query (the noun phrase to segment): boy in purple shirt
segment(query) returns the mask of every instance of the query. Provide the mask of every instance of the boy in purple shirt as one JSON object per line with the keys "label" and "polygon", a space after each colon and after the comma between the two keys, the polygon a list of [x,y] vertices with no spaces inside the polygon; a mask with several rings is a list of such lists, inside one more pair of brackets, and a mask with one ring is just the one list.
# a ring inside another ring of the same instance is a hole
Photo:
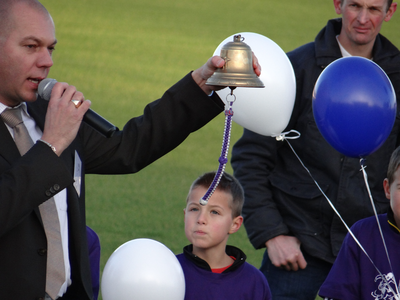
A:
{"label": "boy in purple shirt", "polygon": [[194,181],[189,191],[186,208],[184,209],[185,217],[185,233],[191,244],[185,247],[182,254],[177,255],[185,276],[186,286],[185,300],[222,300],[226,299],[257,300],[271,300],[271,293],[265,276],[255,267],[245,262],[246,256],[241,250],[235,247],[226,245],[229,235],[239,230],[243,220],[241,214],[244,198],[242,188],[236,179],[225,172],[215,191],[205,206],[200,205],[199,200],[203,197],[214,178],[216,172],[211,172],[203,175]]}
{"label": "boy in purple shirt", "polygon": [[351,229],[353,233],[371,259],[374,264],[372,264],[370,260],[349,234],[346,237],[336,260],[327,278],[321,287],[319,293],[320,296],[326,299],[345,300],[361,300],[376,299],[396,300],[400,299],[398,284],[400,276],[400,263],[398,256],[400,245],[400,165],[400,147],[393,152],[388,167],[387,178],[384,180],[383,185],[386,197],[390,200],[390,207],[388,213],[379,215],[378,218],[382,231],[390,260],[388,259],[375,217],[370,217],[359,221],[353,225]]}

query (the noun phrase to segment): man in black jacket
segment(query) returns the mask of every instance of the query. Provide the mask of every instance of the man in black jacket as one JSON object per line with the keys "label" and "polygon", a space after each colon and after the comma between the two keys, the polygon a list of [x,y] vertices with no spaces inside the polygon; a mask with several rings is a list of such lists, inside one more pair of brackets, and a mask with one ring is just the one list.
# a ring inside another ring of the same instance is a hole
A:
{"label": "man in black jacket", "polygon": [[[85,220],[85,186],[84,177],[85,173],[106,174],[123,174],[137,172],[176,147],[192,132],[203,126],[223,110],[224,105],[216,94],[211,95],[213,88],[204,84],[217,68],[224,66],[224,60],[219,57],[210,58],[204,66],[187,75],[164,94],[161,99],[146,106],[143,116],[129,120],[122,130],[117,132],[110,138],[106,138],[81,120],[91,104],[76,88],[66,83],[58,83],[53,87],[50,102],[36,96],[39,82],[46,78],[53,63],[52,54],[56,43],[54,23],[46,9],[36,0],[0,0],[0,8],[0,139],[0,299],[92,299],[92,294]],[[53,216],[58,215],[61,234],[61,256],[60,279],[50,293],[47,272],[50,266],[55,266],[47,259],[50,252],[48,243],[49,235],[45,231],[49,226],[44,225],[45,216],[39,208],[53,198],[57,209]],[[21,132],[26,132],[24,143],[30,137],[32,147],[26,152],[21,150]],[[9,111],[19,113],[23,121],[15,125],[10,124]],[[254,60],[256,74],[260,73],[258,62]]]}
{"label": "man in black jacket", "polygon": [[[244,134],[233,148],[232,163],[235,175],[243,186],[245,191],[245,202],[243,212],[245,226],[251,242],[256,249],[266,247],[261,269],[268,279],[274,300],[301,299],[313,300],[333,263],[347,231],[341,222],[306,171],[301,165],[287,143],[278,141],[274,138],[262,136],[245,129]],[[400,99],[400,51],[379,33],[383,21],[389,21],[398,5],[387,0],[333,0],[336,12],[343,15],[341,19],[330,20],[317,36],[314,42],[302,46],[287,54],[295,71],[297,88],[294,108],[287,130],[296,130],[301,133],[301,137],[290,142],[294,149],[323,190],[338,210],[348,225],[362,218],[373,215],[373,210],[369,199],[358,159],[346,157],[331,147],[320,134],[313,117],[312,106],[312,92],[316,81],[323,69],[335,60],[344,56],[356,55],[372,59],[387,73],[394,87],[398,99]],[[367,169],[369,183],[378,213],[385,212],[389,204],[382,189],[382,185],[391,153],[399,143],[400,120],[398,116],[393,129],[387,140],[381,148],[367,158]]]}

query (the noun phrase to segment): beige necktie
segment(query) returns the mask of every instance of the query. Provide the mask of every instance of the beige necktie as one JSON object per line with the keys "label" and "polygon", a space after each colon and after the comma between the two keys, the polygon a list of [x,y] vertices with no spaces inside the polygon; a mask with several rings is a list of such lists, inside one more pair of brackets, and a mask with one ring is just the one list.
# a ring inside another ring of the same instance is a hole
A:
{"label": "beige necktie", "polygon": [[[48,243],[46,277],[46,293],[53,299],[57,299],[61,286],[65,280],[65,270],[63,252],[61,241],[60,226],[54,198],[51,198],[39,206],[39,208],[43,223]],[[4,122],[13,129],[15,142],[21,155],[23,155],[33,146],[33,142],[22,120],[21,111],[21,107],[13,109],[6,109],[1,115]]]}

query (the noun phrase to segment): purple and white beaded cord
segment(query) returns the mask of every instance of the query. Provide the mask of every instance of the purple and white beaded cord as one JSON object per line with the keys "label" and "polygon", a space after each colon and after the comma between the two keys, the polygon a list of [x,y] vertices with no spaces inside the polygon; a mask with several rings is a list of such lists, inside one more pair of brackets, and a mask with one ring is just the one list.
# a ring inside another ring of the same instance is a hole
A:
{"label": "purple and white beaded cord", "polygon": [[[213,181],[205,194],[199,201],[201,205],[205,206],[212,195],[216,189],[222,177],[225,170],[226,165],[228,161],[228,153],[230,142],[232,124],[232,120],[233,112],[232,106],[236,99],[235,95],[233,95],[233,89],[235,88],[231,88],[231,93],[227,95],[227,101],[229,104],[229,109],[225,110],[225,124],[221,154],[219,158],[219,167],[214,177]],[[234,98],[231,102],[228,99],[229,96],[233,96]]]}

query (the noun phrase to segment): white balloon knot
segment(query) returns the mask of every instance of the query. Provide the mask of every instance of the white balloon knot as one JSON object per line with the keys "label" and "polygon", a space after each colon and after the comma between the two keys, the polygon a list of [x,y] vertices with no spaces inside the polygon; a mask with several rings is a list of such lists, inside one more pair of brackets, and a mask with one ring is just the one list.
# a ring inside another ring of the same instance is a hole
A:
{"label": "white balloon knot", "polygon": [[[282,134],[276,135],[271,135],[271,136],[276,138],[277,141],[282,141],[286,139],[296,139],[300,137],[301,136],[300,132],[299,132],[295,130],[289,130],[291,131],[280,133]],[[291,134],[293,133],[296,135],[290,136],[288,135]]]}

